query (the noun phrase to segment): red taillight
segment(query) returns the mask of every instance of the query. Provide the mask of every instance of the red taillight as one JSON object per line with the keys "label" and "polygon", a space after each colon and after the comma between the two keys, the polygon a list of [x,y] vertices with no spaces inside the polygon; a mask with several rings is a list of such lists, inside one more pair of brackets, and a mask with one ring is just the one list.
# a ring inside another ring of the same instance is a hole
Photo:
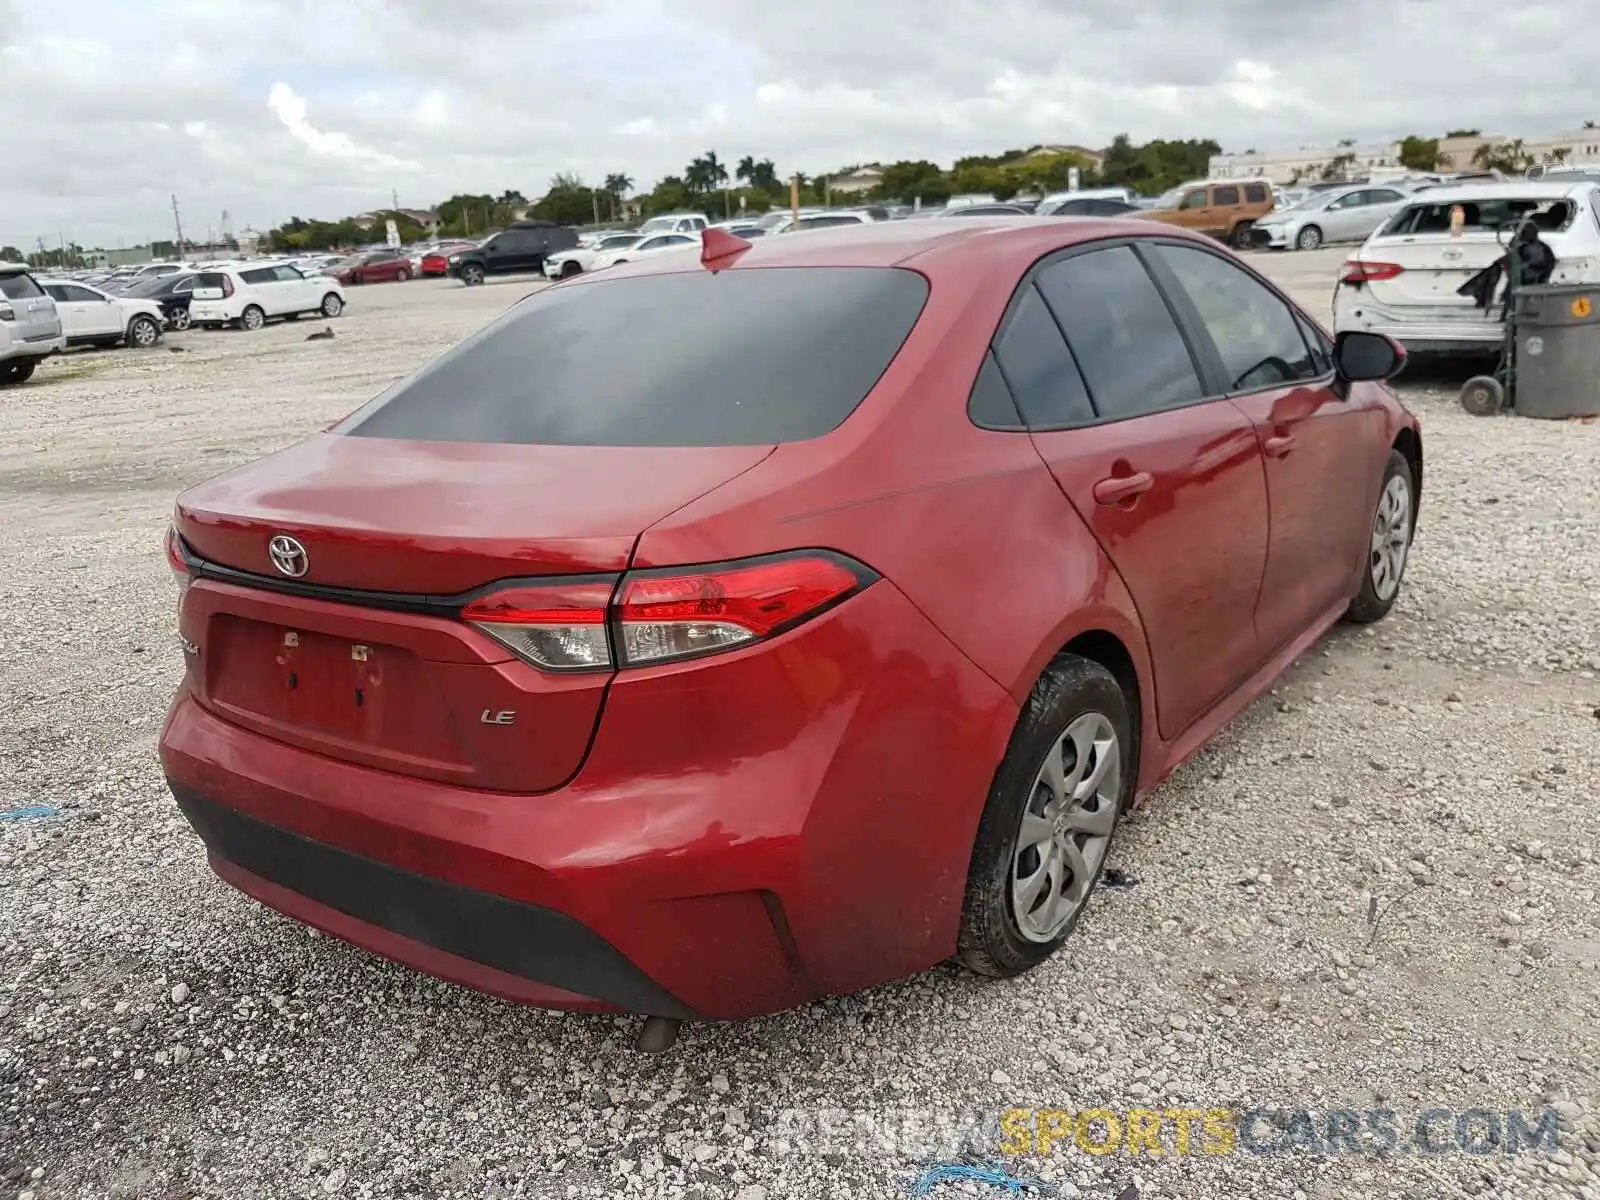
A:
{"label": "red taillight", "polygon": [[223,298],[229,298],[233,296],[235,290],[230,276],[223,275],[222,290]]}
{"label": "red taillight", "polygon": [[460,613],[463,619],[479,628],[525,660],[549,670],[578,671],[610,668],[612,660],[606,626],[607,607],[616,582],[609,578],[601,580],[556,580],[508,586],[467,604]]}
{"label": "red taillight", "polygon": [[692,658],[770,638],[817,616],[875,581],[875,574],[850,560],[827,552],[808,552],[688,569],[663,569],[629,573],[618,583],[608,579],[550,580],[508,585],[464,606],[461,616],[533,665],[552,671],[580,671],[650,665]]}
{"label": "red taillight", "polygon": [[168,565],[181,582],[188,582],[190,575],[189,563],[179,533],[174,525],[168,531],[165,542],[165,551]]}
{"label": "red taillight", "polygon": [[1345,264],[1341,278],[1341,283],[1356,284],[1394,279],[1405,271],[1402,266],[1394,263],[1351,260]]}

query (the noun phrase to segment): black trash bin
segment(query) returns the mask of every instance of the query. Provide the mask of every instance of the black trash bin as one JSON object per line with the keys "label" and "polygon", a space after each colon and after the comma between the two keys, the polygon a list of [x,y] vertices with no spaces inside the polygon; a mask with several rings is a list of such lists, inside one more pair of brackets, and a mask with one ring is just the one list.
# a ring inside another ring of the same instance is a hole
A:
{"label": "black trash bin", "polygon": [[1549,284],[1518,288],[1514,298],[1517,341],[1515,411],[1522,416],[1548,419],[1600,415],[1600,284]]}

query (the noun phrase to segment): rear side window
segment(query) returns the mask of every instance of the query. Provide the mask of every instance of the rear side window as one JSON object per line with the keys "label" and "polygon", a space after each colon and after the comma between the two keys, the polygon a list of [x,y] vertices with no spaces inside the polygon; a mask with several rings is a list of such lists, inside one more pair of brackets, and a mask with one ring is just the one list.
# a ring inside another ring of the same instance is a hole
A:
{"label": "rear side window", "polygon": [[1095,415],[1076,364],[1056,322],[1035,286],[1028,286],[994,343],[995,358],[1021,415],[1030,428],[1049,428],[1092,421]]}
{"label": "rear side window", "polygon": [[1441,200],[1410,205],[1395,215],[1381,232],[1386,236],[1447,233],[1451,231],[1451,210],[1458,205],[1463,209],[1464,228],[1469,231],[1495,231],[1518,222],[1524,216],[1530,216],[1540,233],[1564,231],[1575,216],[1575,207],[1567,200],[1524,197],[1457,201]]}
{"label": "rear side window", "polygon": [[563,445],[648,446],[760,445],[818,438],[843,422],[874,387],[920,316],[929,288],[921,274],[897,268],[779,268],[677,273],[583,283],[538,292],[413,376],[395,385],[337,428],[350,435],[460,442]]}
{"label": "rear side window", "polygon": [[997,430],[1021,430],[1025,428],[1011,393],[991,349],[986,354],[969,401],[969,416],[973,423],[983,428]]}
{"label": "rear side window", "polygon": [[1235,186],[1213,188],[1212,203],[1216,206],[1228,206],[1237,205],[1240,201],[1239,189]]}
{"label": "rear side window", "polygon": [[251,284],[262,284],[278,281],[276,269],[268,267],[242,271],[239,277],[245,282]]}
{"label": "rear side window", "polygon": [[1196,401],[1205,395],[1196,367],[1176,323],[1149,274],[1132,249],[1124,246],[1075,256],[1049,266],[1040,273],[1038,285],[1065,334],[1099,416],[1110,419],[1131,417]]}
{"label": "rear side window", "polygon": [[1269,194],[1265,185],[1259,184],[1246,184],[1244,190],[1245,199],[1249,203],[1254,204],[1266,202]]}
{"label": "rear side window", "polygon": [[46,295],[28,274],[0,274],[0,296],[10,300],[36,299]]}
{"label": "rear side window", "polygon": [[1151,250],[1168,266],[1197,311],[1222,360],[1228,391],[1235,392],[1288,384],[1320,376],[1293,313],[1281,299],[1236,265],[1206,251],[1169,245],[1155,245]]}

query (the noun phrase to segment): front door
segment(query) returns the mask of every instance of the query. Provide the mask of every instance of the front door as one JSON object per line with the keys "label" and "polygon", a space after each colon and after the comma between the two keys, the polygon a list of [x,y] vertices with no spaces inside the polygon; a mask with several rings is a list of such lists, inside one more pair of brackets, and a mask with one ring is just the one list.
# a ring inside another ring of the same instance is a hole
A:
{"label": "front door", "polygon": [[64,333],[70,340],[115,336],[121,332],[120,308],[106,296],[78,284],[48,284],[46,290],[56,302]]}
{"label": "front door", "polygon": [[1038,291],[1071,349],[1091,421],[1056,430],[1035,428],[1031,437],[1057,481],[1126,583],[1146,631],[1154,673],[1156,706],[1161,736],[1174,739],[1250,675],[1261,659],[1252,615],[1267,556],[1267,492],[1259,444],[1249,419],[1227,400],[1208,398],[1195,357],[1140,257],[1125,245],[1068,256],[1047,266],[1038,274]]}
{"label": "front door", "polygon": [[1154,264],[1169,273],[1178,302],[1187,301],[1210,342],[1204,348],[1233,404],[1250,419],[1261,445],[1271,519],[1269,548],[1259,598],[1254,605],[1256,627],[1265,656],[1276,652],[1349,597],[1364,555],[1374,487],[1372,444],[1383,419],[1380,411],[1351,400],[1336,383],[1326,336],[1275,291],[1231,259],[1201,248],[1165,243],[1149,248]]}

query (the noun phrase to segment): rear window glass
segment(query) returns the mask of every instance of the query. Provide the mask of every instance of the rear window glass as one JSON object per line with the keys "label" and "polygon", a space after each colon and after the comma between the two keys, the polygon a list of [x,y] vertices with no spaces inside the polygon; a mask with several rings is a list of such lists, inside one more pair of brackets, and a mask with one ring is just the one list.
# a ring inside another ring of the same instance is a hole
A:
{"label": "rear window glass", "polygon": [[562,286],[536,294],[349,418],[337,431],[351,435],[458,442],[630,446],[758,445],[810,439],[834,429],[861,403],[893,359],[921,313],[929,289],[922,275],[898,268],[775,268],[673,273]]}
{"label": "rear window glass", "polygon": [[1494,231],[1516,223],[1524,216],[1530,216],[1539,232],[1560,232],[1570,224],[1574,215],[1574,206],[1565,199],[1544,199],[1532,197],[1503,198],[1459,201],[1441,200],[1411,205],[1401,210],[1383,229],[1383,235],[1404,235],[1446,233],[1451,232],[1451,210],[1458,204],[1464,211],[1464,228],[1469,231]]}
{"label": "rear window glass", "polygon": [[198,289],[206,289],[225,290],[225,285],[227,278],[223,273],[206,273],[198,274],[194,286]]}
{"label": "rear window glass", "polygon": [[13,300],[40,298],[44,293],[31,277],[25,274],[0,274],[0,296]]}

